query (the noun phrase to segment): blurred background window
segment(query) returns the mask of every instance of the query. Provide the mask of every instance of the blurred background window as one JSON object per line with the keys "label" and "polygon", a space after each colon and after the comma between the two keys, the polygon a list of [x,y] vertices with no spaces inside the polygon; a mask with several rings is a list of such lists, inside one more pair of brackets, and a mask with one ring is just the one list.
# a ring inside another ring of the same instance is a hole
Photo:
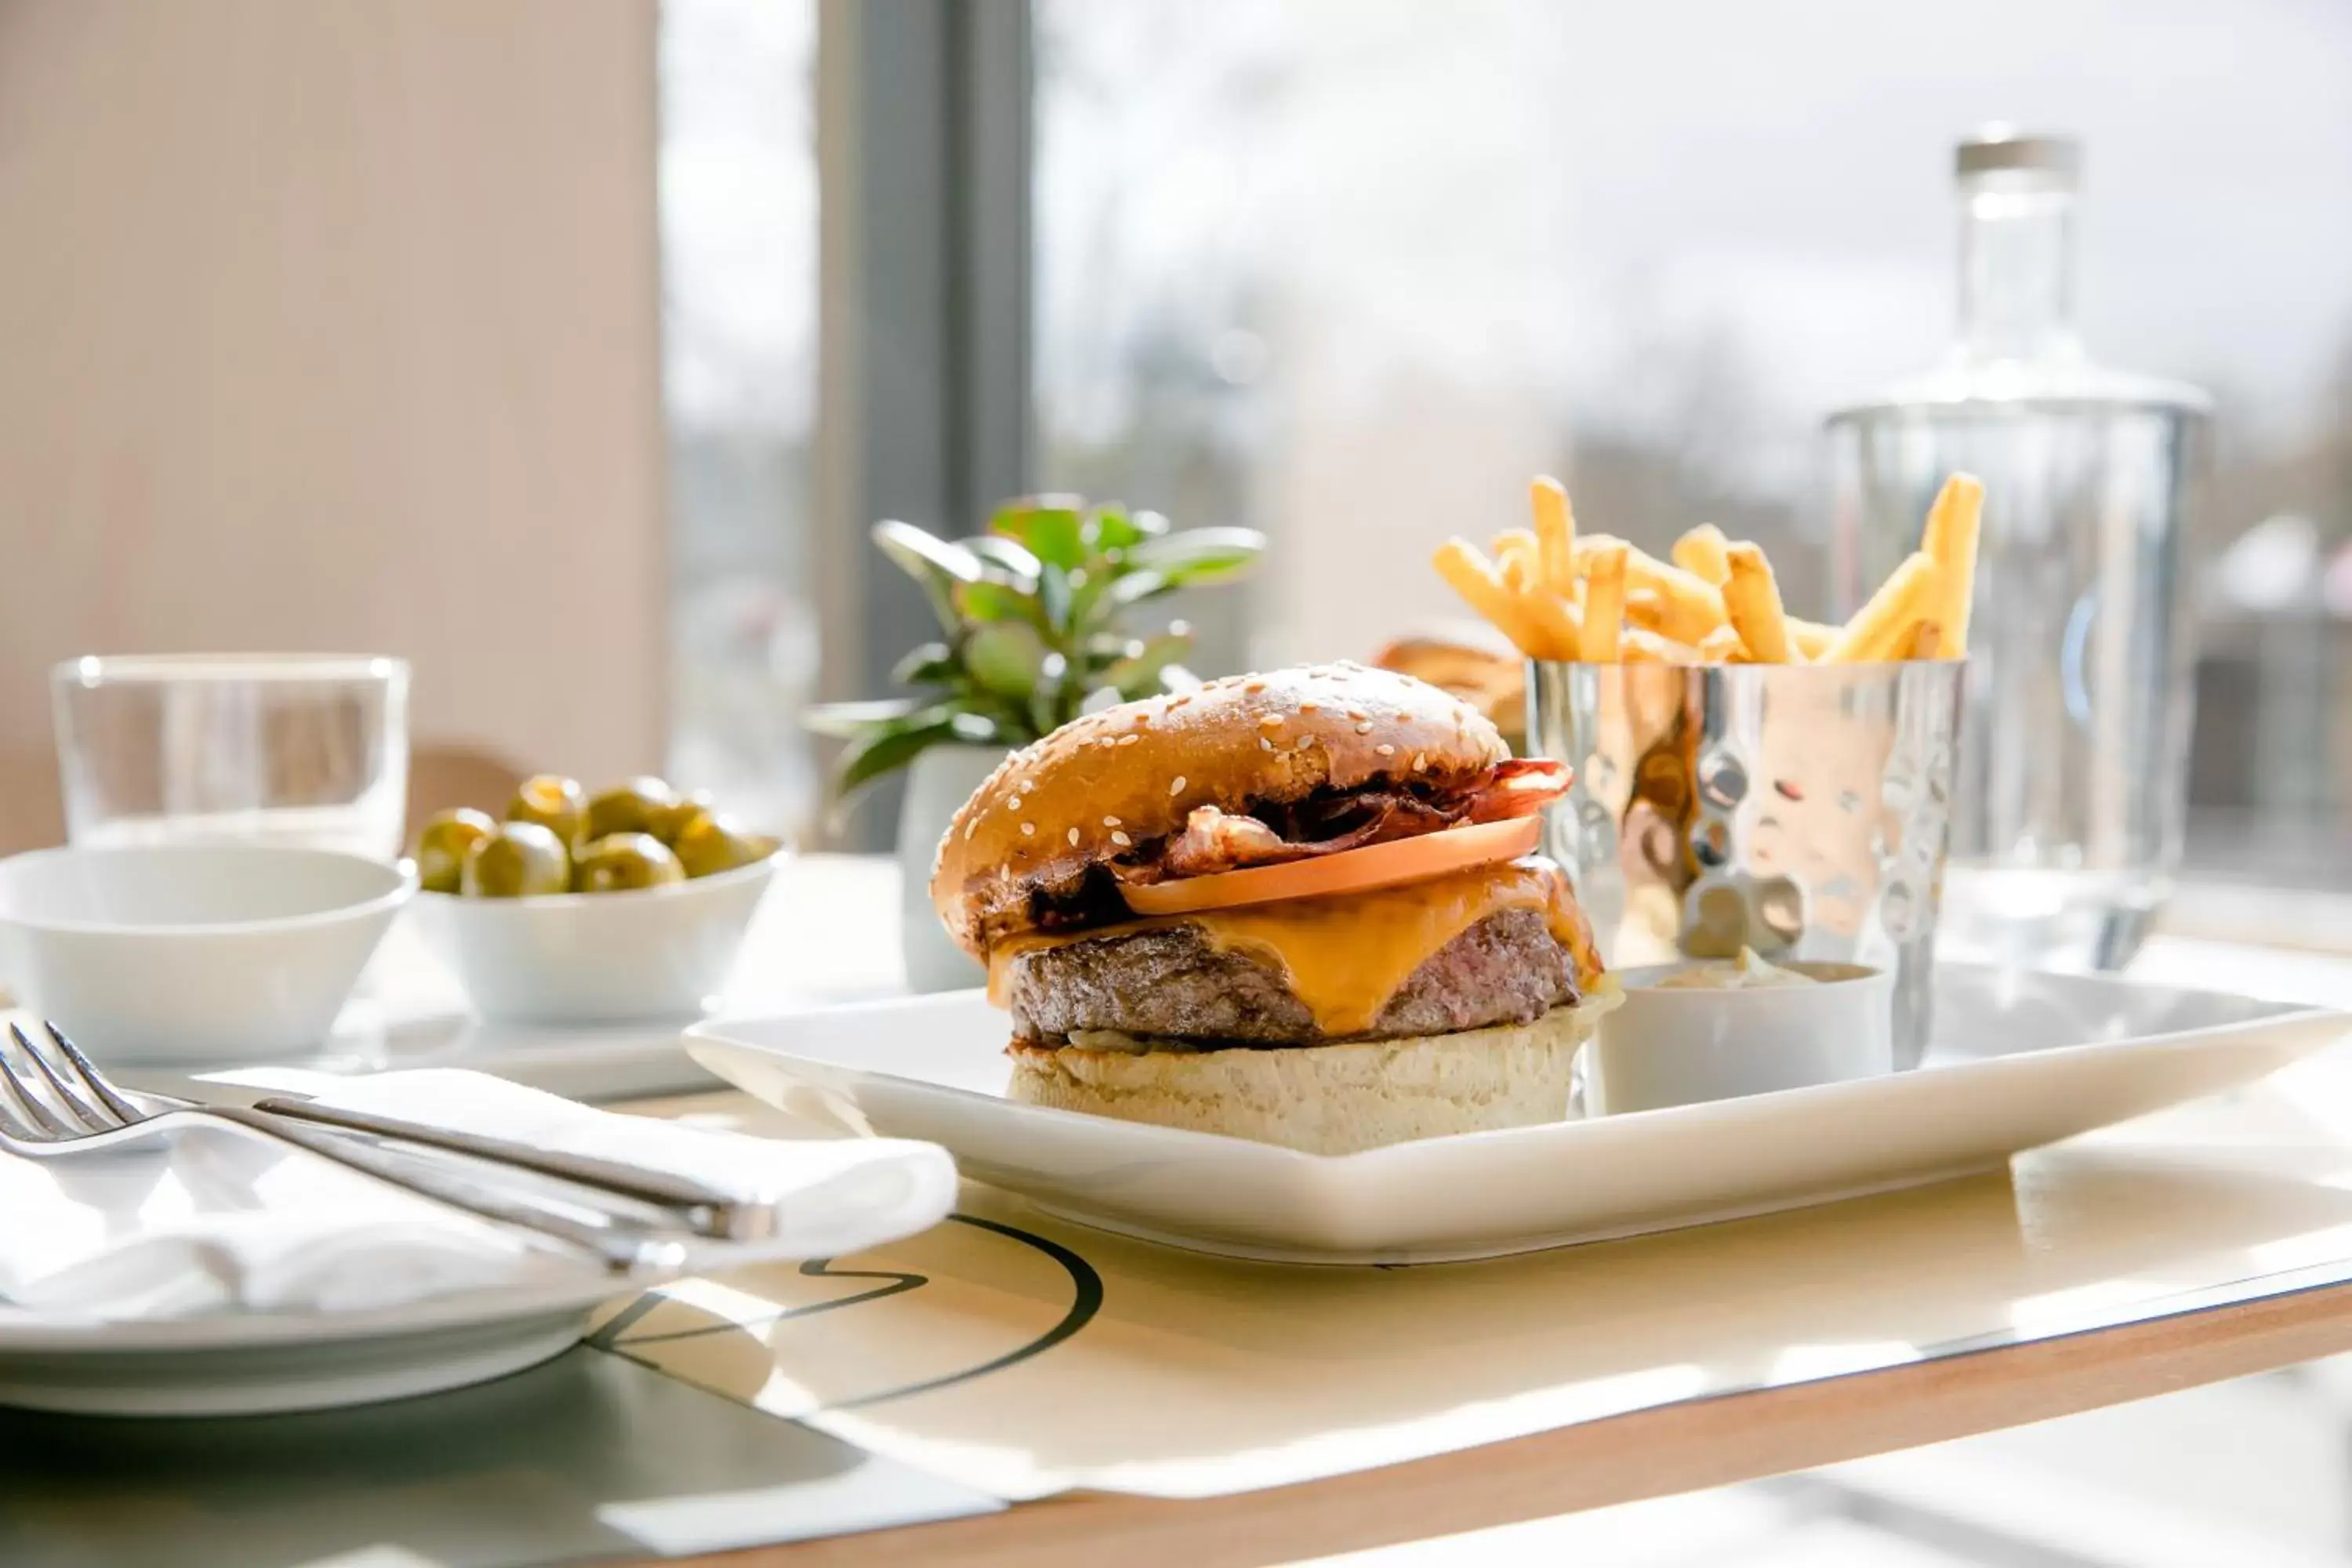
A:
{"label": "blurred background window", "polygon": [[659,190],[662,253],[665,401],[670,437],[668,772],[681,784],[709,788],[754,820],[797,824],[813,816],[822,791],[799,721],[815,679],[818,658],[810,516],[816,391],[818,191],[814,131],[815,0],[666,0],[658,41],[662,101]]}
{"label": "blurred background window", "polygon": [[2315,839],[2352,839],[2352,204],[2337,199],[2352,153],[2352,10],[2279,0],[2214,12],[2183,0],[1998,0],[1956,11],[1825,0],[1792,8],[1691,1],[1638,7],[1567,6],[1538,0],[1036,0],[1035,388],[1040,481],[1160,508],[1184,523],[1251,523],[1275,539],[1266,571],[1208,625],[1211,668],[1368,653],[1397,633],[1459,618],[1423,561],[1437,540],[1520,524],[1528,475],[1560,472],[1585,522],[1656,548],[1702,520],[1767,544],[1793,601],[1825,610],[1820,420],[1829,408],[1934,364],[1950,338],[1955,305],[1950,145],[1991,117],[2079,133],[2087,148],[2079,316],[2104,361],[2199,383],[2217,395],[2216,467],[2194,550],[2206,629],[2189,846],[2192,868],[2281,879],[2336,877],[2352,858],[2313,853]]}

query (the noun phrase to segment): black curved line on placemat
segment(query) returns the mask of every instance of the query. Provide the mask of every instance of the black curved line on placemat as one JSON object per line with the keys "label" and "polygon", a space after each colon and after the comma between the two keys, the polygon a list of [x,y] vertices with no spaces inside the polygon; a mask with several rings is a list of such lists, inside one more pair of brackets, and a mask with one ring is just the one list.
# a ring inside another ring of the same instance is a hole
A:
{"label": "black curved line on placemat", "polygon": [[629,1346],[670,1342],[803,1318],[856,1304],[881,1300],[929,1284],[927,1275],[892,1271],[834,1270],[831,1258],[805,1260],[798,1269],[803,1277],[846,1279],[868,1279],[888,1281],[880,1287],[837,1299],[787,1309],[747,1321],[730,1321],[667,1332],[635,1337],[625,1342]]}
{"label": "black curved line on placemat", "polygon": [[1046,1237],[991,1220],[954,1213],[949,1218],[1034,1247],[1057,1261],[1070,1277],[1075,1295],[1071,1306],[1057,1323],[1032,1342],[979,1366],[898,1388],[840,1402],[810,1413],[861,1408],[892,1399],[935,1391],[1001,1371],[1042,1353],[1076,1335],[1098,1313],[1106,1294],[1099,1274],[1077,1253]]}
{"label": "black curved line on placemat", "polygon": [[[861,1396],[805,1414],[861,1407],[915,1394],[930,1392],[1001,1371],[1045,1352],[1076,1334],[1098,1313],[1106,1295],[1100,1275],[1076,1252],[1046,1237],[992,1220],[954,1213],[946,1218],[1034,1247],[1062,1266],[1073,1284],[1073,1301],[1060,1321],[1033,1341],[980,1365],[922,1382]],[[587,1342],[597,1348],[628,1357],[635,1347],[763,1326],[915,1289],[929,1282],[927,1276],[894,1271],[832,1270],[829,1258],[803,1263],[800,1272],[808,1277],[886,1279],[883,1287],[829,1301],[784,1310],[749,1321],[723,1323],[623,1341],[619,1337],[667,1298],[648,1291],[614,1316]]]}

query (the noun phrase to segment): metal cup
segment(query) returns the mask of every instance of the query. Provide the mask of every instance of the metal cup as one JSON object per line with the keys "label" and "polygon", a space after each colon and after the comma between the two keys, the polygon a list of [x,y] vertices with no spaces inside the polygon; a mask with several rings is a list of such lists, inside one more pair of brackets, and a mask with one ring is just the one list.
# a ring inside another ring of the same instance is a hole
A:
{"label": "metal cup", "polygon": [[1547,814],[1545,848],[1570,875],[1607,963],[1616,968],[1736,955],[1744,945],[1770,959],[1852,962],[1894,972],[1894,1041],[1897,1067],[1916,1066],[1928,1039],[1934,937],[1944,870],[1965,664],[1958,660],[1805,665],[1530,664],[1528,750],[1571,763],[1575,784]]}

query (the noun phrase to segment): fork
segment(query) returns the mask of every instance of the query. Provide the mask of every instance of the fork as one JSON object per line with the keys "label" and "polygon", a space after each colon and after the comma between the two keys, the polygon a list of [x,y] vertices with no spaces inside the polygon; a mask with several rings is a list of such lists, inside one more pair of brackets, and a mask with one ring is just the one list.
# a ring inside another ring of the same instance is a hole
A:
{"label": "fork", "polygon": [[675,1268],[686,1259],[688,1240],[708,1234],[677,1212],[564,1176],[574,1188],[615,1201],[616,1206],[530,1196],[380,1147],[237,1107],[201,1106],[163,1096],[139,1095],[163,1109],[147,1110],[106,1079],[54,1024],[45,1027],[64,1060],[56,1063],[16,1025],[8,1032],[32,1067],[37,1081],[0,1046],[0,1152],[37,1158],[64,1156],[131,1128],[203,1121],[246,1128],[397,1187],[498,1224],[522,1228],[587,1252],[614,1273]]}

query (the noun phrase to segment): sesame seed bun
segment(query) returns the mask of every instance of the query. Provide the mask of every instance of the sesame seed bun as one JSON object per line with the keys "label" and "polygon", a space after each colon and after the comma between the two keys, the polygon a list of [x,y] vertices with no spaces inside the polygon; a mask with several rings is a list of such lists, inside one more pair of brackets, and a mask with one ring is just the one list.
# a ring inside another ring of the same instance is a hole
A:
{"label": "sesame seed bun", "polygon": [[1232,813],[1297,801],[1324,790],[1351,791],[1390,782],[1448,788],[1466,784],[1510,755],[1496,726],[1465,703],[1433,686],[1397,673],[1341,662],[1225,679],[1189,690],[1117,706],[1071,722],[1008,758],[958,812],[940,847],[930,887],[934,906],[956,942],[978,957],[996,940],[1035,928],[1034,903],[1071,894],[1096,865],[1137,853],[1182,827],[1192,810],[1208,805]]}

